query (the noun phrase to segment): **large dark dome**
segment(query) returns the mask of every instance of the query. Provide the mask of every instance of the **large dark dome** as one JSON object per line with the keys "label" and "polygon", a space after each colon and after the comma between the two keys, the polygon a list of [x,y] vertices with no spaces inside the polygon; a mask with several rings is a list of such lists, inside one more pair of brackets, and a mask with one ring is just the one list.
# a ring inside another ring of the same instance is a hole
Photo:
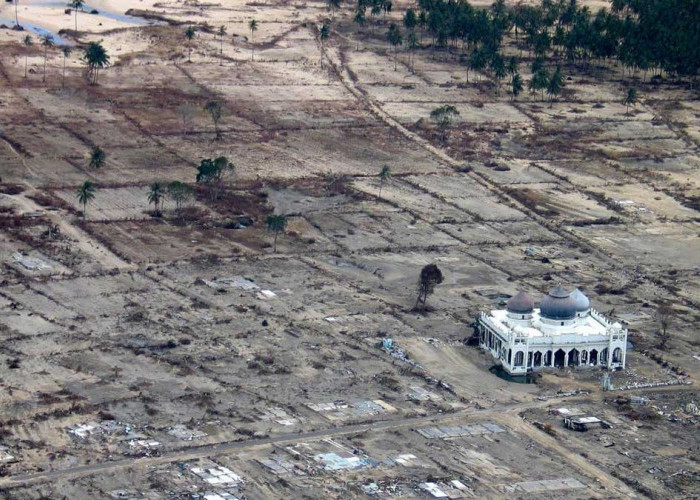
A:
{"label": "large dark dome", "polygon": [[509,299],[507,303],[507,311],[512,313],[519,314],[531,314],[534,308],[534,301],[529,295],[524,292],[519,292]]}
{"label": "large dark dome", "polygon": [[540,302],[540,315],[544,318],[554,320],[568,320],[576,317],[576,308],[575,301],[563,287],[557,286],[549,292],[549,294]]}
{"label": "large dark dome", "polygon": [[577,288],[571,292],[570,296],[574,301],[574,305],[577,312],[582,312],[586,311],[590,309],[590,301],[588,297],[584,294]]}

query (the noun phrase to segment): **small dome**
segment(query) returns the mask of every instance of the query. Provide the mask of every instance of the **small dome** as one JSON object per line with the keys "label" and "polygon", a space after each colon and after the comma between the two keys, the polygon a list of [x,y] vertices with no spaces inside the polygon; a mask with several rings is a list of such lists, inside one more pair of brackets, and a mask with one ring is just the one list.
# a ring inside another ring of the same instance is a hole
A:
{"label": "small dome", "polygon": [[576,310],[576,312],[584,312],[590,310],[590,301],[588,297],[584,294],[577,288],[570,293],[570,298],[573,299]]}
{"label": "small dome", "polygon": [[557,286],[549,292],[549,294],[540,302],[540,313],[543,318],[554,320],[567,320],[575,318],[576,312],[575,300],[570,295],[563,287]]}
{"label": "small dome", "polygon": [[534,301],[529,295],[524,292],[519,292],[509,299],[507,303],[507,311],[511,313],[520,314],[531,314],[534,308]]}

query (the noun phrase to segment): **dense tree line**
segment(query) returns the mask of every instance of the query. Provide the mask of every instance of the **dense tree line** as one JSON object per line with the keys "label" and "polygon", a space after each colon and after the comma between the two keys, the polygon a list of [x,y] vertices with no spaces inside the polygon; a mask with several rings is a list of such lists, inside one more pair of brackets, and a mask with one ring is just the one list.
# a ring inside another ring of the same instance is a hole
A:
{"label": "dense tree line", "polygon": [[[418,0],[417,8],[406,10],[403,23],[408,34],[417,33],[430,38],[433,46],[463,49],[463,62],[471,69],[479,71],[487,70],[499,81],[510,73],[512,82],[515,72],[509,72],[509,61],[502,54],[504,35],[512,34],[521,48],[536,59],[554,58],[558,65],[561,61],[585,65],[594,60],[604,64],[612,60],[619,61],[627,70],[665,72],[683,77],[697,78],[700,63],[700,0],[612,0],[610,9],[601,9],[594,14],[587,6],[580,6],[576,0],[542,0],[539,5],[523,5],[507,6],[503,0],[497,0],[487,9],[474,8],[467,0]],[[376,16],[391,9],[391,3],[386,0],[357,0],[355,20],[360,24],[367,22],[366,11]]]}

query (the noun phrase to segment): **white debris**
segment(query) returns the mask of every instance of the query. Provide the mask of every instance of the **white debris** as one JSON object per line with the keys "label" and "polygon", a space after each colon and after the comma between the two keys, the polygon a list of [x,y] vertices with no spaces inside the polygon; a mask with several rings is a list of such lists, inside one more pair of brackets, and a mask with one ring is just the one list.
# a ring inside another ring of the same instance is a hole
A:
{"label": "white debris", "polygon": [[193,467],[190,471],[206,482],[212,485],[235,485],[240,483],[244,480],[228,468],[221,466],[218,466],[209,468]]}
{"label": "white debris", "polygon": [[26,256],[18,252],[14,252],[13,256],[16,261],[24,267],[29,270],[42,270],[51,269],[51,266],[43,260],[33,257]]}
{"label": "white debris", "polygon": [[278,297],[275,293],[270,290],[262,290],[256,295],[261,299],[270,299]]}
{"label": "white debris", "polygon": [[68,432],[79,438],[84,439],[90,435],[95,434],[98,430],[97,424],[87,423],[68,428]]}
{"label": "white debris", "polygon": [[179,424],[172,427],[167,433],[182,440],[189,441],[202,438],[208,435],[204,432],[187,428],[185,425]]}

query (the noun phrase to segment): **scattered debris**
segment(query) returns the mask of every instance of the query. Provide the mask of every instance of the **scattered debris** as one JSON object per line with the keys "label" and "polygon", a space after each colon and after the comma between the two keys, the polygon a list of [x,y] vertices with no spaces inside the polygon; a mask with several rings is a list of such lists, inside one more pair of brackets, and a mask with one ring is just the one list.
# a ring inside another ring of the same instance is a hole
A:
{"label": "scattered debris", "polygon": [[466,426],[448,427],[427,427],[415,430],[421,435],[429,439],[433,439],[438,438],[442,439],[466,436],[473,436],[498,433],[505,432],[505,430],[496,424],[485,423]]}
{"label": "scattered debris", "polygon": [[170,435],[182,440],[186,441],[190,441],[203,438],[208,435],[204,432],[187,428],[184,424],[179,424],[170,428],[167,432]]}
{"label": "scattered debris", "polygon": [[563,479],[558,479],[520,482],[510,485],[505,485],[504,490],[509,493],[514,492],[523,492],[530,493],[561,490],[568,489],[580,489],[586,486],[574,478],[565,478]]}
{"label": "scattered debris", "polygon": [[52,266],[42,260],[38,258],[23,255],[19,252],[15,252],[13,255],[14,259],[22,266],[29,270],[49,270]]}

